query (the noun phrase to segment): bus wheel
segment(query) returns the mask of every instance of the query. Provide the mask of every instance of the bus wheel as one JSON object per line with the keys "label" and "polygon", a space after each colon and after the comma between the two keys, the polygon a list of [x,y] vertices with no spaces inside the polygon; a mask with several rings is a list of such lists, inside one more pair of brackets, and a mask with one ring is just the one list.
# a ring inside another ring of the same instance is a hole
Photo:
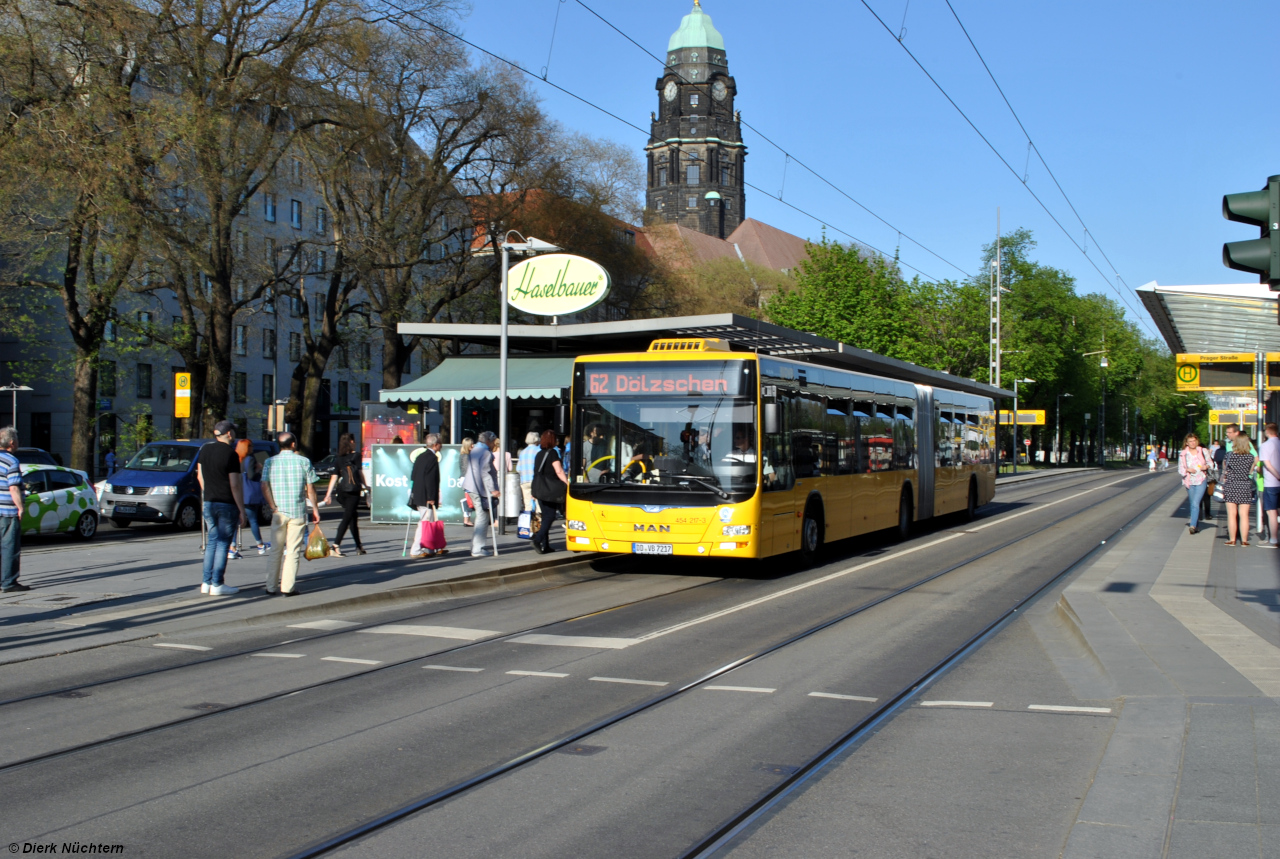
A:
{"label": "bus wheel", "polygon": [[971,479],[968,492],[968,499],[965,517],[967,521],[972,521],[977,517],[978,499],[978,495],[975,481]]}
{"label": "bus wheel", "polygon": [[913,522],[913,504],[911,495],[909,489],[904,487],[900,500],[900,505],[897,530],[899,539],[904,540],[910,538]]}
{"label": "bus wheel", "polygon": [[822,507],[818,504],[810,503],[806,508],[802,524],[800,539],[800,553],[806,563],[811,564],[816,563],[821,552],[823,544]]}

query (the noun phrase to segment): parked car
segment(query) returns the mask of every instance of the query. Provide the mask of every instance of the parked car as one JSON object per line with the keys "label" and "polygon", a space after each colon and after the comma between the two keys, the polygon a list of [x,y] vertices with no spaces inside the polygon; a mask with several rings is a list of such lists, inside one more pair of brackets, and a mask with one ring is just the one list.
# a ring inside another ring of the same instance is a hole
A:
{"label": "parked car", "polygon": [[335,472],[336,466],[336,454],[330,454],[320,460],[313,463],[313,467],[317,478],[317,483],[322,483],[327,484]]}
{"label": "parked car", "polygon": [[19,447],[14,454],[18,461],[22,465],[41,465],[58,466],[59,464],[55,459],[51,453],[42,449],[33,447]]}
{"label": "parked car", "polygon": [[[181,530],[193,530],[199,527],[202,513],[200,491],[196,471],[199,449],[214,441],[210,439],[153,441],[137,452],[126,465],[99,484],[99,500],[103,514],[117,527],[127,527],[135,521],[173,524]],[[254,440],[253,444],[254,456],[261,462],[278,452],[278,444],[273,441]]]}
{"label": "parked car", "polygon": [[100,515],[99,503],[94,490],[82,472],[54,465],[37,464],[21,466],[25,503],[21,523],[22,535],[37,534],[74,533],[79,539],[88,540],[96,536]]}

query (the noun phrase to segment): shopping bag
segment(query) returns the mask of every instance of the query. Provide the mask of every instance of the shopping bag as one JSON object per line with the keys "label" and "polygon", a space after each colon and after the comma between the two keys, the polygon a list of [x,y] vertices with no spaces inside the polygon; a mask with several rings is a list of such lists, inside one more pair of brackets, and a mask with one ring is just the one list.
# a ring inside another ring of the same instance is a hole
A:
{"label": "shopping bag", "polygon": [[1213,489],[1212,497],[1217,500],[1225,503],[1225,500],[1223,484],[1219,483]]}
{"label": "shopping bag", "polygon": [[530,539],[533,532],[532,517],[532,513],[528,511],[524,511],[519,514],[517,526],[517,537],[521,539]]}
{"label": "shopping bag", "polygon": [[442,551],[446,546],[444,523],[439,520],[437,508],[428,507],[420,524],[419,543],[425,551]]}
{"label": "shopping bag", "polygon": [[323,534],[319,525],[315,525],[308,538],[304,556],[308,560],[313,560],[329,556],[329,546],[326,539]]}

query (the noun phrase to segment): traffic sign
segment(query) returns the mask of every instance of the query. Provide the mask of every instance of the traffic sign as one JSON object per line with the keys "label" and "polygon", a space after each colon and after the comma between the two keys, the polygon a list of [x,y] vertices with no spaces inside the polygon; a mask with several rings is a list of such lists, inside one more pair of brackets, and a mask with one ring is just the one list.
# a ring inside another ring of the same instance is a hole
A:
{"label": "traffic sign", "polygon": [[1029,447],[1032,444],[1031,439],[1024,439],[1024,445]]}
{"label": "traffic sign", "polygon": [[[1044,425],[1046,422],[1046,410],[1026,410],[1020,409],[1017,413],[1017,424],[1021,426],[1028,425]],[[1008,425],[1011,423],[1010,410],[1000,410],[998,419],[1001,426]]]}
{"label": "traffic sign", "polygon": [[174,390],[174,418],[189,418],[191,414],[191,374],[184,372],[175,373]]}
{"label": "traffic sign", "polygon": [[1218,354],[1196,353],[1178,353],[1176,357],[1176,391],[1246,391],[1255,389],[1255,353],[1222,353]]}

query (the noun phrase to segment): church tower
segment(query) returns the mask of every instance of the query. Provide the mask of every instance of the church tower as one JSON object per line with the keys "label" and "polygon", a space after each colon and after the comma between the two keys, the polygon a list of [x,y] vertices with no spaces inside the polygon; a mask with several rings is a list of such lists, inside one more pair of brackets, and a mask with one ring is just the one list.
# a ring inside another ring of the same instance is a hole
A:
{"label": "church tower", "polygon": [[728,70],[724,41],[698,0],[694,0],[694,7],[669,40],[666,69],[657,82],[658,111],[651,116],[651,138],[646,148],[648,176],[646,203],[650,218],[657,223],[676,223],[718,238],[725,238],[745,219],[743,173],[746,149],[742,142],[740,121],[735,107],[736,85]]}

